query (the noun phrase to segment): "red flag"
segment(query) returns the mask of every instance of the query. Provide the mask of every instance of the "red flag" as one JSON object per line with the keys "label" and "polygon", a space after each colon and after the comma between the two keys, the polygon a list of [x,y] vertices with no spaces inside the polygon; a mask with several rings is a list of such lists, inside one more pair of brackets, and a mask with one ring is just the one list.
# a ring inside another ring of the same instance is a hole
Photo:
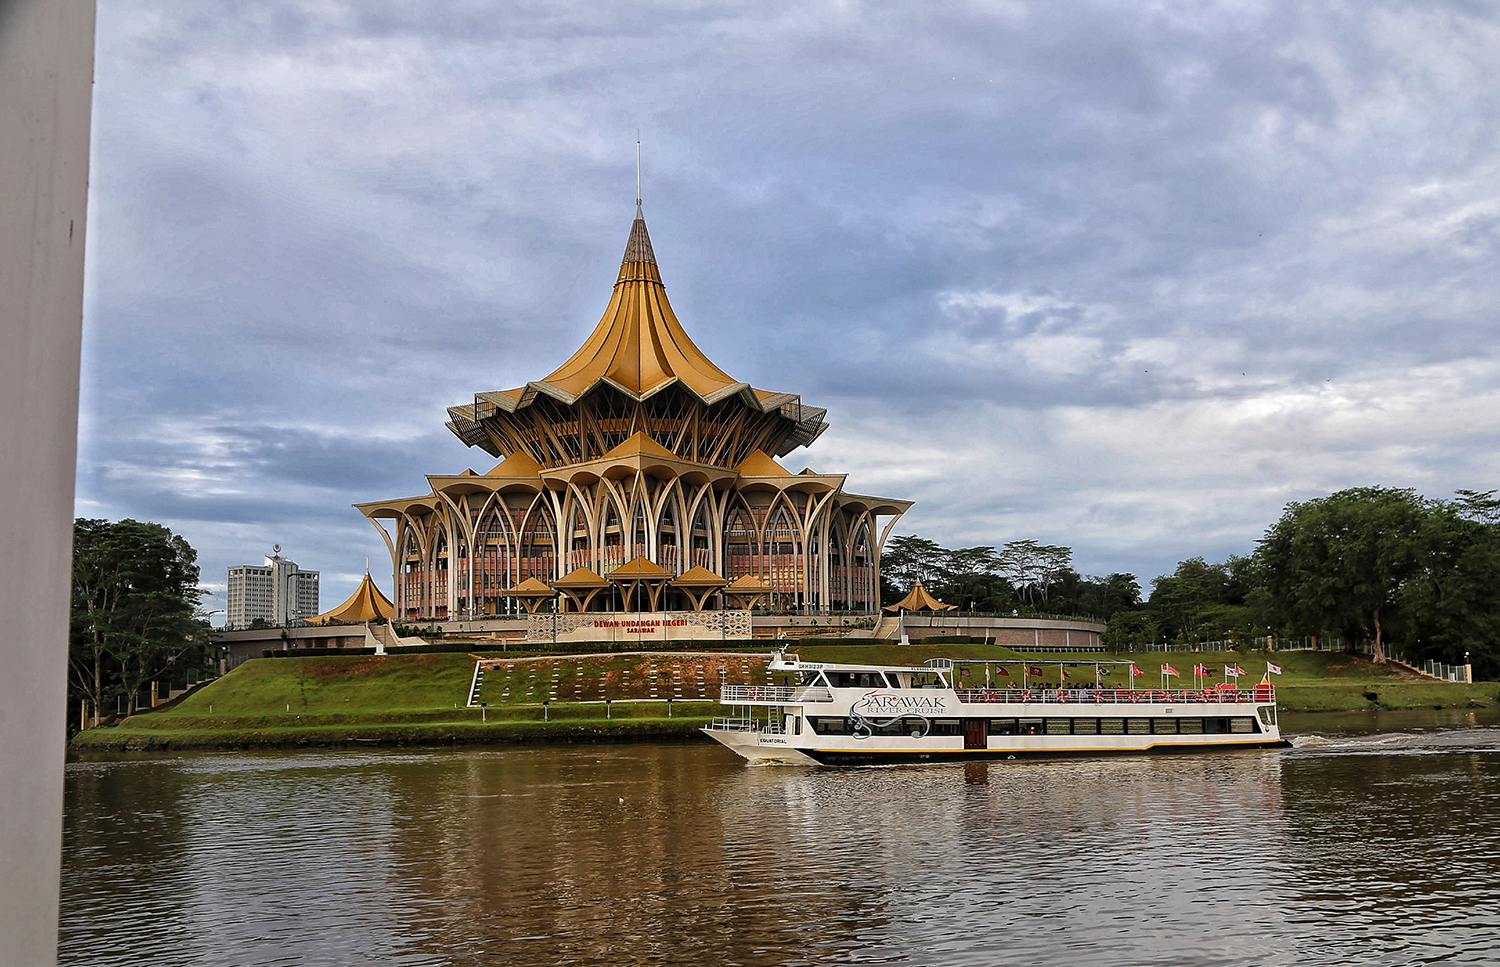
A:
{"label": "red flag", "polygon": [[996,670],[996,674],[1005,676],[1010,677],[1010,674],[1006,668],[997,666]]}
{"label": "red flag", "polygon": [[1037,667],[1030,667],[1028,670],[1028,674],[1034,676],[1040,676],[1044,674],[1043,670]]}
{"label": "red flag", "polygon": [[1193,671],[1193,675],[1210,676],[1214,673],[1201,664],[1195,664]]}
{"label": "red flag", "polygon": [[1068,678],[1068,674],[1065,669],[1060,669],[1060,679],[1064,680]]}
{"label": "red flag", "polygon": [[1138,668],[1132,663],[1130,667],[1130,675],[1135,676],[1143,676],[1144,672]]}
{"label": "red flag", "polygon": [[1161,671],[1167,675],[1176,676],[1181,675],[1174,667],[1169,664],[1165,664],[1161,666]]}

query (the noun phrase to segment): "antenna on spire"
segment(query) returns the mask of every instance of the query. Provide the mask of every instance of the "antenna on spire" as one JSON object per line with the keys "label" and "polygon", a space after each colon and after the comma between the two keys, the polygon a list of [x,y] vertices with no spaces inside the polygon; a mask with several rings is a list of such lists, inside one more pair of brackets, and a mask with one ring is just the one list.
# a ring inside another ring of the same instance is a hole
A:
{"label": "antenna on spire", "polygon": [[641,146],[640,133],[638,128],[637,147],[637,206],[639,210],[642,204],[641,193]]}

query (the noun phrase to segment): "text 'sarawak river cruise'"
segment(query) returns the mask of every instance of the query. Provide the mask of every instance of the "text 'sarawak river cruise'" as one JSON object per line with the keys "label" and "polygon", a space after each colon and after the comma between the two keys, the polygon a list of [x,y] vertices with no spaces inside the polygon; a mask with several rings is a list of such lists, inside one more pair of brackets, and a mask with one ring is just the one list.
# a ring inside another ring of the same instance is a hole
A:
{"label": "text 'sarawak river cruise'", "polygon": [[[702,731],[752,762],[776,764],[868,765],[910,762],[1155,752],[1177,753],[1287,745],[1280,735],[1273,687],[1265,680],[1251,689],[1227,685],[1198,689],[1160,689],[1097,687],[1017,687],[955,684],[955,662],[939,658],[917,667],[883,666],[806,662],[780,652],[768,669],[796,683],[782,686],[724,685],[719,702],[736,707],[736,715],[717,719]],[[990,663],[963,661],[969,669],[983,668],[988,684]],[[763,720],[756,713],[757,706],[767,709]]]}

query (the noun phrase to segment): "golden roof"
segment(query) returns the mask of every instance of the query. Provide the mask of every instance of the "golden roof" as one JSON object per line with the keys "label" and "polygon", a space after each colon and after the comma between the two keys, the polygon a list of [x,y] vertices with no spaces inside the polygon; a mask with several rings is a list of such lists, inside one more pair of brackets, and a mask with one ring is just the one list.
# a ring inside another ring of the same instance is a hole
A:
{"label": "golden roof", "polygon": [[519,478],[528,478],[537,476],[542,468],[540,464],[528,454],[523,451],[517,451],[512,453],[484,475],[488,477]]}
{"label": "golden roof", "polygon": [[394,614],[394,605],[379,591],[368,571],[352,595],[336,608],[306,620],[311,624],[322,624],[330,621],[363,622],[383,618],[390,619]]}
{"label": "golden roof", "polygon": [[609,581],[592,570],[586,567],[579,567],[563,577],[550,583],[553,588],[577,589],[601,589],[610,587]]}
{"label": "golden roof", "polygon": [[757,449],[751,452],[735,469],[743,476],[758,477],[785,476],[792,476],[790,472],[762,451]]}
{"label": "golden roof", "polygon": [[908,595],[899,602],[890,606],[886,606],[884,610],[954,610],[956,605],[945,604],[934,597],[924,589],[920,581],[917,581]]}
{"label": "golden roof", "polygon": [[776,444],[779,453],[812,443],[826,428],[824,408],[804,406],[799,395],[755,389],[721,370],[695,345],[673,312],[660,275],[639,204],[609,304],[592,333],[570,358],[547,376],[518,388],[476,394],[473,404],[449,408],[449,428],[467,444],[499,455],[502,446],[483,430],[484,422],[528,409],[540,394],[571,406],[598,385],[606,385],[638,401],[676,384],[707,405],[736,396],[749,408],[760,413],[777,413],[790,423],[786,435]]}
{"label": "golden roof", "polygon": [[743,575],[728,584],[725,590],[741,592],[768,592],[772,589],[769,584],[757,576],[751,575]]}
{"label": "golden roof", "polygon": [[646,579],[664,579],[672,576],[665,568],[643,556],[638,556],[610,572],[609,579],[615,581]]}
{"label": "golden roof", "polygon": [[635,456],[653,456],[676,460],[677,456],[642,431],[637,432],[608,451],[601,459],[612,460]]}
{"label": "golden roof", "polygon": [[639,399],[677,379],[706,401],[749,388],[722,371],[696,346],[676,318],[668,300],[653,253],[643,215],[638,207],[610,303],[593,332],[577,352],[542,381],[575,397],[582,394],[600,380],[607,380]]}
{"label": "golden roof", "polygon": [[728,584],[727,580],[714,572],[701,566],[694,566],[673,580],[671,584],[675,587],[708,588],[715,588],[722,587]]}
{"label": "golden roof", "polygon": [[552,597],[556,595],[557,591],[535,577],[530,577],[502,593],[506,596],[520,598],[531,597]]}

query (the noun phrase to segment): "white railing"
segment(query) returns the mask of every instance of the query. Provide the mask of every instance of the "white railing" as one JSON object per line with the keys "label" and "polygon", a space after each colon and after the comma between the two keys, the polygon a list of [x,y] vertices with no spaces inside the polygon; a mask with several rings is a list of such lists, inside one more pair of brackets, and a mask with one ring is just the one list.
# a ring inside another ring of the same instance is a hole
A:
{"label": "white railing", "polygon": [[1259,688],[1161,689],[1074,688],[1070,689],[992,689],[976,688],[955,690],[959,701],[968,704],[1030,704],[1049,703],[1072,704],[1195,704],[1262,703],[1275,702],[1274,687]]}
{"label": "white railing", "polygon": [[720,703],[752,703],[756,702],[777,703],[832,702],[832,694],[828,688],[813,686],[798,686],[794,687],[780,686],[722,685],[720,695]]}

